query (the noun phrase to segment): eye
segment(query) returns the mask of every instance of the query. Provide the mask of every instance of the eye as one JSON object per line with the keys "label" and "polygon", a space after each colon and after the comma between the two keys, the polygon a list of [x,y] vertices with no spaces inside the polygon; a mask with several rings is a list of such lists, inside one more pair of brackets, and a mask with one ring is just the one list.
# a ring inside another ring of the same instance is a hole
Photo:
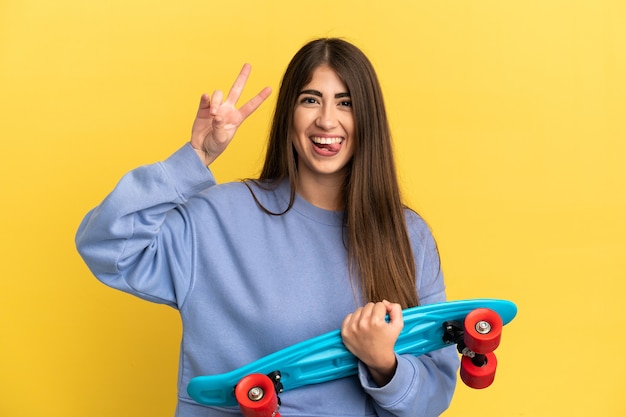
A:
{"label": "eye", "polygon": [[301,104],[309,104],[309,105],[318,103],[318,100],[314,97],[310,96],[306,96],[300,99],[300,101]]}
{"label": "eye", "polygon": [[352,106],[352,102],[349,100],[344,100],[339,103],[340,106],[345,107],[351,108]]}

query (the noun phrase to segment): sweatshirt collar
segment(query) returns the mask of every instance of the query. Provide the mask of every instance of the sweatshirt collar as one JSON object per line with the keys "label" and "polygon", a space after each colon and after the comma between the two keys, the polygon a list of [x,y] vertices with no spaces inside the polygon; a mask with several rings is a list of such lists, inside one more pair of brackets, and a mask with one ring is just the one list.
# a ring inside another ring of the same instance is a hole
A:
{"label": "sweatshirt collar", "polygon": [[[313,205],[296,193],[294,204],[291,210],[294,210],[301,215],[320,223],[332,226],[343,227],[343,221],[344,211],[336,211],[326,210]],[[280,195],[280,199],[286,204],[288,204],[290,196],[290,184],[288,179],[284,179],[275,191]]]}

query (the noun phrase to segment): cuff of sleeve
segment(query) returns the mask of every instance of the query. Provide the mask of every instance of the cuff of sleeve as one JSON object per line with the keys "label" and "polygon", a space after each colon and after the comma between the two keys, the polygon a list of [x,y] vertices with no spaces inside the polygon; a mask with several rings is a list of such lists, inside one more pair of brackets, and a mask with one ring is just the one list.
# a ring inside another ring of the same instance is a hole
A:
{"label": "cuff of sleeve", "polygon": [[419,380],[417,377],[417,370],[412,362],[401,356],[396,354],[398,363],[395,374],[389,383],[382,387],[378,387],[371,377],[366,365],[359,361],[359,376],[361,384],[367,394],[371,395],[379,405],[390,407],[403,401],[407,394],[412,391],[414,383]]}
{"label": "cuff of sleeve", "polygon": [[159,163],[176,188],[181,198],[185,201],[191,196],[216,184],[215,178],[210,170],[205,166],[189,143],[187,143],[165,160]]}

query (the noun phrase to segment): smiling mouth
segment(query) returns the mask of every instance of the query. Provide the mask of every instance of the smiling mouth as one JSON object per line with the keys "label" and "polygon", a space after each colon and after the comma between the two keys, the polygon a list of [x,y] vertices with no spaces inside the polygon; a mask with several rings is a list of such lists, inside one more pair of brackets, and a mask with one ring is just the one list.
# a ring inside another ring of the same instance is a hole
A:
{"label": "smiling mouth", "polygon": [[316,147],[327,150],[333,152],[337,152],[339,151],[344,140],[344,138],[340,137],[319,137],[313,136],[315,137],[311,137],[311,141],[315,144]]}

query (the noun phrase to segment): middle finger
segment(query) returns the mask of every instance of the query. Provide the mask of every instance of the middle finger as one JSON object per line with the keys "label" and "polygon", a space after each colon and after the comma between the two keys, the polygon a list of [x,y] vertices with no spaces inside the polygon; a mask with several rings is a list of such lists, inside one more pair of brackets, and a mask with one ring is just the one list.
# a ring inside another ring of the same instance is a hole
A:
{"label": "middle finger", "polygon": [[234,83],[230,90],[227,98],[227,102],[234,106],[238,100],[242,93],[246,83],[251,71],[251,65],[246,63],[242,68]]}

